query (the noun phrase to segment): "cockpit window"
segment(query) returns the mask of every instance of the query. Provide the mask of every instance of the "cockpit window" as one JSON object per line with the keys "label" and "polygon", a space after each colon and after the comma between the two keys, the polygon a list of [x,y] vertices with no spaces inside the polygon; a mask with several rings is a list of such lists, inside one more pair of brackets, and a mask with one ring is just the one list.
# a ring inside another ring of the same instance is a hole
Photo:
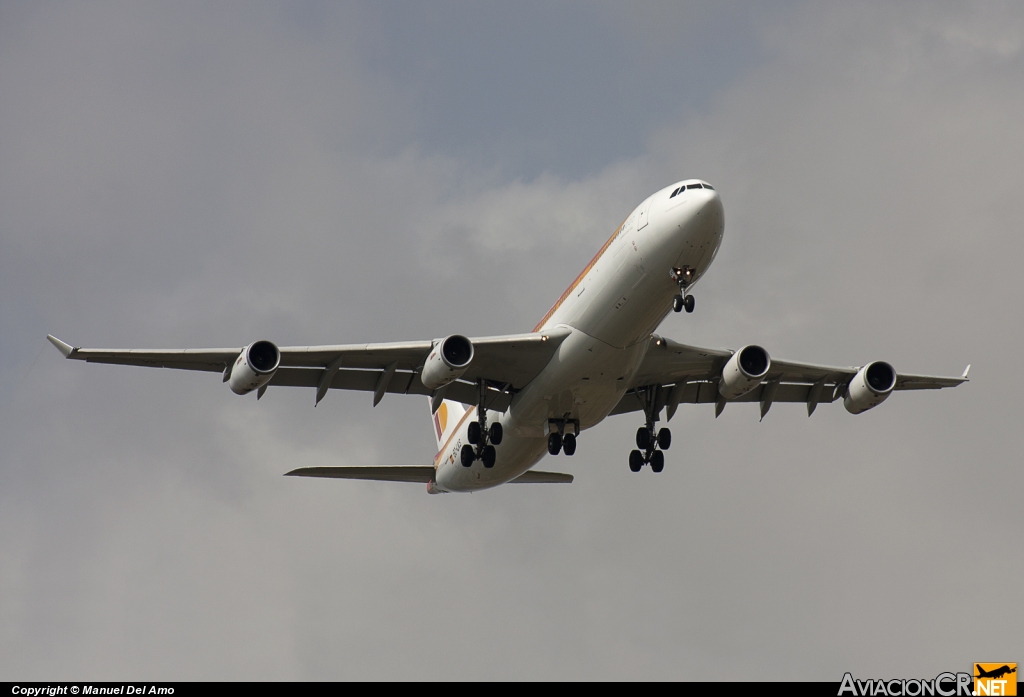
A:
{"label": "cockpit window", "polygon": [[703,188],[705,189],[714,190],[713,187],[707,184],[695,183],[691,183],[693,184],[683,185],[678,188],[674,190],[670,196],[672,198],[688,189],[699,189]]}

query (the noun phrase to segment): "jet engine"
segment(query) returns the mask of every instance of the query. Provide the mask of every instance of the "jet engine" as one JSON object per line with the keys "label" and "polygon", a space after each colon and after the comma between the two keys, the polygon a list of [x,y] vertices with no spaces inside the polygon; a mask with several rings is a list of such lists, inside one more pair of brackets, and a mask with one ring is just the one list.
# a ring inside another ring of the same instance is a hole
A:
{"label": "jet engine", "polygon": [[277,346],[270,341],[262,340],[253,343],[244,348],[237,358],[231,369],[227,382],[232,391],[240,395],[244,395],[269,383],[280,364],[281,354]]}
{"label": "jet engine", "polygon": [[874,407],[883,402],[893,390],[896,380],[896,372],[890,364],[880,361],[876,361],[866,365],[858,371],[848,386],[844,400],[844,405],[849,413],[858,414]]}
{"label": "jet engine", "polygon": [[719,394],[726,399],[733,399],[743,395],[756,388],[766,376],[770,367],[770,358],[766,350],[756,345],[749,345],[737,351],[724,366],[719,385]]}
{"label": "jet engine", "polygon": [[435,344],[426,360],[420,375],[423,385],[429,389],[434,390],[449,384],[457,379],[466,371],[474,356],[474,349],[470,339],[460,335],[451,335]]}

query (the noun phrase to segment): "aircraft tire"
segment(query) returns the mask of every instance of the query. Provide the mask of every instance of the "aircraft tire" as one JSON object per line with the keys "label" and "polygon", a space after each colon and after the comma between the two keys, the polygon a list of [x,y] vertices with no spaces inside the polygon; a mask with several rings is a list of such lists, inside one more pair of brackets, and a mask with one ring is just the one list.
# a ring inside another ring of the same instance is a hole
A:
{"label": "aircraft tire", "polygon": [[629,467],[632,472],[639,472],[644,464],[643,454],[638,450],[634,450],[630,452],[629,459]]}
{"label": "aircraft tire", "polygon": [[482,430],[479,422],[473,421],[468,425],[467,434],[467,441],[474,446],[480,443],[482,434]]}
{"label": "aircraft tire", "polygon": [[576,436],[573,434],[566,434],[563,438],[562,448],[565,455],[570,456],[574,455],[576,448]]}
{"label": "aircraft tire", "polygon": [[489,427],[489,440],[494,445],[500,445],[503,438],[503,428],[501,424],[496,422]]}
{"label": "aircraft tire", "polygon": [[662,450],[666,450],[670,448],[671,442],[671,431],[667,428],[662,428],[659,432],[657,438],[658,447]]}
{"label": "aircraft tire", "polygon": [[684,301],[681,295],[676,295],[673,299],[673,311],[678,313],[682,311],[684,306]]}
{"label": "aircraft tire", "polygon": [[470,467],[475,459],[475,454],[472,446],[467,444],[461,448],[460,458],[461,464],[465,467]]}
{"label": "aircraft tire", "polygon": [[664,452],[657,450],[651,454],[651,459],[650,463],[653,472],[658,473],[662,472],[664,468]]}
{"label": "aircraft tire", "polygon": [[494,467],[496,460],[496,450],[492,445],[488,445],[483,450],[481,458],[485,468],[490,468]]}
{"label": "aircraft tire", "polygon": [[563,440],[561,434],[557,433],[550,433],[548,439],[548,453],[551,455],[557,455],[561,451],[563,444]]}
{"label": "aircraft tire", "polygon": [[687,313],[691,313],[694,311],[695,303],[694,296],[688,295],[684,300],[684,306]]}
{"label": "aircraft tire", "polygon": [[641,450],[647,450],[650,444],[651,436],[650,431],[645,427],[640,427],[637,431],[635,440],[637,448]]}

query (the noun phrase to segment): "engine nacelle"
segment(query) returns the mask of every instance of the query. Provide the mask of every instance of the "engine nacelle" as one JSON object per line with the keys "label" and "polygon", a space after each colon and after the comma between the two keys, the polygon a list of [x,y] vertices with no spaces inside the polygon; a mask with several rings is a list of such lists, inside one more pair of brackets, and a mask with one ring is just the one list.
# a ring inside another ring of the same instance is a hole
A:
{"label": "engine nacelle", "polygon": [[426,360],[420,375],[421,381],[426,388],[434,390],[449,384],[457,379],[466,371],[474,356],[474,349],[470,339],[460,335],[452,335],[435,344]]}
{"label": "engine nacelle", "polygon": [[244,395],[269,383],[280,364],[281,354],[277,346],[269,341],[261,340],[253,343],[243,349],[232,366],[228,380],[228,384],[232,391],[240,395]]}
{"label": "engine nacelle", "polygon": [[844,405],[848,412],[855,414],[859,414],[880,404],[887,398],[894,388],[896,380],[896,372],[890,364],[880,361],[876,361],[866,365],[858,371],[848,386],[844,400]]}
{"label": "engine nacelle", "polygon": [[770,358],[766,350],[756,345],[749,345],[737,351],[729,360],[724,367],[719,384],[719,394],[727,400],[734,399],[747,393],[756,388],[763,380],[767,374],[770,367]]}

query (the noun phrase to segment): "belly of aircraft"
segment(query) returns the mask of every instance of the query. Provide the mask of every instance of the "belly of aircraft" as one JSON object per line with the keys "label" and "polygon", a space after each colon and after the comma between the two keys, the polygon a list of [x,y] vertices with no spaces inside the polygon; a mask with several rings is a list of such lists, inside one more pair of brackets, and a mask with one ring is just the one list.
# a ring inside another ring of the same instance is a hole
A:
{"label": "belly of aircraft", "polygon": [[[478,460],[470,467],[462,467],[458,451],[466,441],[465,433],[470,419],[465,421],[439,461],[436,478],[439,487],[448,491],[471,491],[489,488],[510,481],[532,467],[546,455],[549,419],[579,420],[581,430],[598,425],[619,402],[643,358],[647,343],[623,349],[612,347],[575,329],[563,342],[545,370],[516,395],[507,413],[488,412],[488,422],[501,421],[504,432],[503,442],[496,447],[497,459],[493,468],[487,468]],[[565,462],[572,463],[577,460],[567,458]]]}

